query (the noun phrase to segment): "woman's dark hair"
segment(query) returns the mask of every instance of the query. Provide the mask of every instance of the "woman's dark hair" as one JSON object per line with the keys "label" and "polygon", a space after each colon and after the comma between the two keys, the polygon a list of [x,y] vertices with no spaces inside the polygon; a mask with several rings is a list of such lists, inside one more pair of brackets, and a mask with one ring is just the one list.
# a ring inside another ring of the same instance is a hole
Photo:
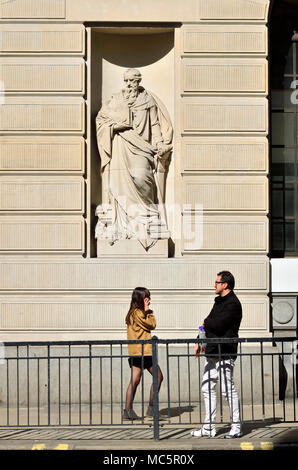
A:
{"label": "woman's dark hair", "polygon": [[130,307],[125,320],[126,324],[129,324],[130,320],[131,313],[136,309],[141,309],[144,313],[144,299],[146,298],[150,298],[150,292],[147,288],[141,287],[136,287],[133,292],[131,300]]}
{"label": "woman's dark hair", "polygon": [[217,276],[221,276],[221,281],[225,283],[227,283],[227,288],[231,290],[233,290],[235,285],[235,280],[233,275],[228,271],[222,271],[218,273]]}

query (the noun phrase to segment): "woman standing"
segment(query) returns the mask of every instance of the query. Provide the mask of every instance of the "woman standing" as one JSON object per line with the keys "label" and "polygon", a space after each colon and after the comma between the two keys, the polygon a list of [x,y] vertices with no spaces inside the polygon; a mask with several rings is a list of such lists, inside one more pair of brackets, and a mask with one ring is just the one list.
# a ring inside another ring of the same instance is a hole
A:
{"label": "woman standing", "polygon": [[[156,321],[152,310],[149,309],[150,301],[150,294],[149,290],[143,287],[137,287],[133,291],[129,310],[126,317],[127,335],[128,340],[151,340],[151,330],[154,330],[156,326]],[[134,411],[132,407],[135,394],[141,379],[142,373],[142,368],[148,370],[152,376],[153,371],[152,366],[152,344],[128,344],[129,362],[131,370],[131,379],[127,389],[125,408],[123,411],[123,419],[133,420],[139,418]],[[146,416],[153,416],[153,383],[150,390],[149,403]],[[158,365],[158,389],[159,391],[163,378],[162,373]]]}

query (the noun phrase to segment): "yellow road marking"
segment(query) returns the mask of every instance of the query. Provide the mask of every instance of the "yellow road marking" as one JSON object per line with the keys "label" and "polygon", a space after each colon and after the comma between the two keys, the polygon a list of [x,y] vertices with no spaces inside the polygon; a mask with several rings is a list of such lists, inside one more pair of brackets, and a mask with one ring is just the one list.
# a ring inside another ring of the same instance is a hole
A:
{"label": "yellow road marking", "polygon": [[272,450],[274,449],[274,445],[273,442],[261,442],[261,449],[264,450]]}
{"label": "yellow road marking", "polygon": [[242,442],[240,445],[241,449],[244,450],[254,450],[254,447],[252,443],[250,442]]}
{"label": "yellow road marking", "polygon": [[68,450],[68,446],[69,448],[68,444],[60,444],[54,449],[59,450]]}
{"label": "yellow road marking", "polygon": [[45,444],[34,444],[32,448],[32,450],[45,450]]}

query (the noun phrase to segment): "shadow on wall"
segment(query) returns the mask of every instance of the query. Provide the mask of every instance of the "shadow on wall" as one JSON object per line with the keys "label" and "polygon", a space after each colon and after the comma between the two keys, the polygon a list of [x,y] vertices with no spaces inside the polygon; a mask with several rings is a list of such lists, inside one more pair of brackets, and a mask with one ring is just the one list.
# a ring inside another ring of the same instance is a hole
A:
{"label": "shadow on wall", "polygon": [[113,64],[122,67],[128,68],[143,67],[157,62],[169,53],[173,47],[173,32],[171,31],[167,33],[155,34],[110,34],[94,33],[99,35],[99,40],[103,47],[104,51],[104,59]]}

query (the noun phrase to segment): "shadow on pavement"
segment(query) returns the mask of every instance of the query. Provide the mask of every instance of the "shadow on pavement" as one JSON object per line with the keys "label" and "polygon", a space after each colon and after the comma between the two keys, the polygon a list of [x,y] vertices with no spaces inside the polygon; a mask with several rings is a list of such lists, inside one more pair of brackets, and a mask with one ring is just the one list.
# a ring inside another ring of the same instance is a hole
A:
{"label": "shadow on pavement", "polygon": [[194,412],[195,408],[194,406],[184,406],[178,407],[180,406],[177,407],[173,407],[169,409],[168,408],[160,409],[159,412],[164,416],[176,417],[181,415],[184,413]]}

